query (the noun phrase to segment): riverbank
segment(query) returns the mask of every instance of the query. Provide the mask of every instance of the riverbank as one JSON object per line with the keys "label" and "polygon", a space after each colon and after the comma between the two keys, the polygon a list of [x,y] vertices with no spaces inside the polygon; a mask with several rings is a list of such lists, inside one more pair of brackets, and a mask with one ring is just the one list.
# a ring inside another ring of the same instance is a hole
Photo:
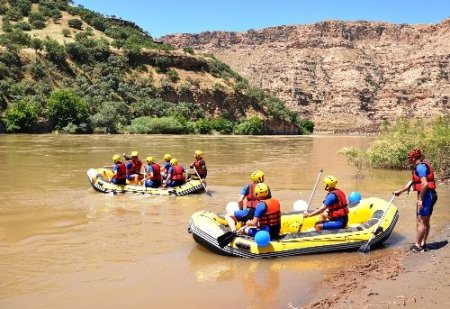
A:
{"label": "riverbank", "polygon": [[391,308],[396,307],[419,308],[441,308],[448,307],[450,303],[448,296],[450,289],[450,248],[448,241],[450,234],[450,225],[447,228],[436,234],[429,244],[431,250],[420,253],[411,253],[406,246],[394,251],[388,259],[385,255],[379,256],[371,252],[367,258],[362,258],[360,262],[325,278],[323,284],[328,294],[324,295],[317,294],[316,300],[301,309],[318,308],[331,308],[335,309],[346,308]]}

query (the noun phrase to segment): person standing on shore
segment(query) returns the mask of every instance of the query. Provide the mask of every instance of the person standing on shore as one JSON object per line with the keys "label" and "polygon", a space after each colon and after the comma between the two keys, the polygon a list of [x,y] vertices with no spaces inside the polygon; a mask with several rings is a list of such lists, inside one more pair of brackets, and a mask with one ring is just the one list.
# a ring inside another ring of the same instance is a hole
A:
{"label": "person standing on shore", "polygon": [[417,218],[417,235],[415,243],[411,248],[411,252],[423,252],[427,250],[426,243],[430,228],[430,221],[434,206],[437,201],[436,184],[435,185],[434,173],[429,162],[425,161],[422,151],[417,148],[415,148],[408,152],[408,159],[413,168],[412,175],[412,180],[404,187],[394,192],[397,197],[402,193],[409,190],[411,186],[415,192],[417,190],[416,212]]}

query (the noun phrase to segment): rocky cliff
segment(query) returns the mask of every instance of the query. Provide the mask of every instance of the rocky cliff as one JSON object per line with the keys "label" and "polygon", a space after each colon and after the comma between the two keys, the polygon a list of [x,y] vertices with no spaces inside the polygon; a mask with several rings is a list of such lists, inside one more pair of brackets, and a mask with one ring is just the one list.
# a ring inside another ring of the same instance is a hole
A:
{"label": "rocky cliff", "polygon": [[316,123],[316,130],[338,132],[377,132],[381,123],[401,117],[420,117],[425,118],[449,113],[450,80],[450,18],[438,24],[430,25],[413,25],[358,21],[354,22],[326,21],[310,25],[282,26],[243,32],[205,32],[198,34],[176,34],[166,36],[160,39],[177,47],[192,47],[198,52],[211,53],[248,79],[254,85],[260,87],[283,100],[292,109]]}

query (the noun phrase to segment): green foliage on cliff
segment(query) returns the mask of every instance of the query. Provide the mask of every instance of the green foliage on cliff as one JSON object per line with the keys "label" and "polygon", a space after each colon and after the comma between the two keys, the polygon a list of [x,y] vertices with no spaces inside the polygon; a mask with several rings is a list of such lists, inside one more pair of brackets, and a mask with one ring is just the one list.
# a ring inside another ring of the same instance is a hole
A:
{"label": "green foliage on cliff", "polygon": [[[314,128],[287,108],[281,101],[251,86],[227,65],[208,55],[195,55],[191,49],[176,52],[172,46],[154,41],[151,36],[134,23],[113,17],[107,17],[80,6],[72,6],[71,1],[59,0],[0,0],[0,11],[2,22],[0,37],[0,121],[7,132],[42,132],[57,131],[69,133],[143,133],[258,134],[274,131],[265,120],[276,120],[269,123],[280,123],[296,128],[298,134],[310,133]],[[216,107],[211,107],[211,101],[215,101]]]}

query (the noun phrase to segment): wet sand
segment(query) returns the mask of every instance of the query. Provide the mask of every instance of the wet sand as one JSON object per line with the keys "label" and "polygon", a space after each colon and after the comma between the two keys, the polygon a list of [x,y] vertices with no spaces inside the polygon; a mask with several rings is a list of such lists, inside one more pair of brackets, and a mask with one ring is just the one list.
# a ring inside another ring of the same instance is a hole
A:
{"label": "wet sand", "polygon": [[316,300],[303,307],[296,307],[290,303],[290,308],[391,308],[399,307],[416,308],[450,308],[450,302],[449,296],[450,290],[450,248],[448,241],[450,234],[450,225],[443,230],[433,232],[434,236],[429,242],[430,250],[426,252],[414,253],[409,251],[410,244],[405,244],[405,246],[394,251],[387,259],[385,255],[376,257],[376,249],[368,253],[366,258],[362,258],[360,262],[336,273],[328,275],[324,278],[323,289],[326,293],[320,291],[314,296]]}

